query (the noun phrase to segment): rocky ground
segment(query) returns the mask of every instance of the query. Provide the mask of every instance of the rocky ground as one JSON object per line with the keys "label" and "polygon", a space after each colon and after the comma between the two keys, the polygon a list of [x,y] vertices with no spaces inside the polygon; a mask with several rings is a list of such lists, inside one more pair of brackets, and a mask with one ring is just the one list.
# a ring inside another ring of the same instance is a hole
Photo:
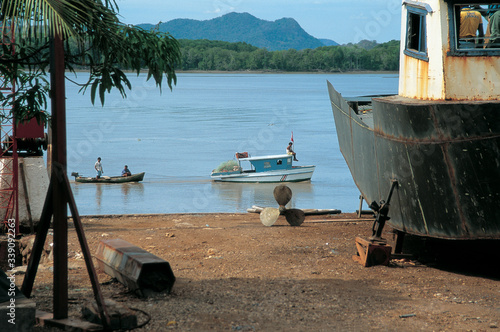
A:
{"label": "rocky ground", "polygon": [[[358,219],[352,214],[308,216],[300,227],[290,227],[282,215],[274,226],[266,227],[260,221],[258,214],[174,214],[170,215],[86,217],[82,220],[90,250],[94,255],[101,240],[120,238],[168,261],[176,278],[172,292],[153,293],[146,297],[140,297],[99,269],[98,274],[104,296],[137,311],[141,330],[216,331],[414,331],[495,331],[500,325],[500,276],[498,267],[499,249],[498,242],[481,243],[480,249],[449,242],[433,242],[407,238],[405,252],[418,254],[419,259],[392,259],[388,266],[364,267],[351,258],[356,252],[355,237],[370,237],[373,217]],[[69,317],[80,317],[82,308],[94,297],[75,230],[70,227],[69,242]],[[39,309],[52,312],[52,267],[49,260],[39,267],[32,298]],[[393,242],[391,229],[386,227],[384,237]],[[51,331],[55,328],[36,326],[35,331]],[[21,285],[22,276],[15,280]]]}

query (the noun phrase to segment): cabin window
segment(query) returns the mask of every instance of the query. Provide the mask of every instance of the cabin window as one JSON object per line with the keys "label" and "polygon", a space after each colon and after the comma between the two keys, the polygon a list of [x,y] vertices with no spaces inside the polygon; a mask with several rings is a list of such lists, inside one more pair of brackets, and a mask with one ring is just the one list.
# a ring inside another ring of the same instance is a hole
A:
{"label": "cabin window", "polygon": [[423,9],[409,6],[407,8],[407,22],[406,33],[405,54],[421,59],[428,60],[427,52],[426,35],[426,19],[427,11]]}
{"label": "cabin window", "polygon": [[282,165],[282,160],[280,159],[277,160],[277,165]]}
{"label": "cabin window", "polygon": [[271,165],[269,161],[265,161],[264,164],[264,168],[271,168]]}
{"label": "cabin window", "polygon": [[450,47],[452,52],[462,56],[467,55],[473,56],[500,55],[500,2],[496,3],[486,2],[476,2],[473,4],[455,4],[450,7],[450,17],[454,17],[450,26],[451,43]]}

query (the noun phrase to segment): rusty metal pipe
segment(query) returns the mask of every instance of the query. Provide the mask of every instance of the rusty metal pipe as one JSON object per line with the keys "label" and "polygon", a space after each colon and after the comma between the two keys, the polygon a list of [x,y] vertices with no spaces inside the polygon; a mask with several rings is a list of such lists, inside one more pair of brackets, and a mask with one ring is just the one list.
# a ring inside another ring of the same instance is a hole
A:
{"label": "rusty metal pipe", "polygon": [[141,295],[144,295],[144,290],[148,289],[159,292],[166,291],[170,292],[175,281],[175,277],[168,262],[122,239],[112,239],[100,241],[95,257],[97,258],[99,268],[109,275],[115,278],[131,290],[136,291]]}

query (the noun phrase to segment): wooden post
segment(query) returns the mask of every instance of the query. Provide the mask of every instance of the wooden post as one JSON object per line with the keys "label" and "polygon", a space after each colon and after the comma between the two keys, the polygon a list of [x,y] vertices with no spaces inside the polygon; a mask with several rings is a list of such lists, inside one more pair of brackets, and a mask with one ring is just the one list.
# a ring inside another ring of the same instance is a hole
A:
{"label": "wooden post", "polygon": [[[62,183],[62,175],[57,173],[57,167],[52,167],[51,176],[51,180],[54,184],[52,190],[54,240],[54,281],[53,285],[54,315],[54,319],[62,319],[68,317],[68,261],[67,257],[68,247],[67,204],[63,196]],[[60,36],[56,33],[52,40],[51,47],[51,61],[50,65],[51,89],[52,121],[52,163],[57,164],[65,171],[67,166],[66,157],[66,128],[65,105],[65,66],[63,41]]]}
{"label": "wooden post", "polygon": [[358,213],[358,218],[361,218],[362,212],[363,196],[361,195],[360,196],[359,195],[360,201]]}

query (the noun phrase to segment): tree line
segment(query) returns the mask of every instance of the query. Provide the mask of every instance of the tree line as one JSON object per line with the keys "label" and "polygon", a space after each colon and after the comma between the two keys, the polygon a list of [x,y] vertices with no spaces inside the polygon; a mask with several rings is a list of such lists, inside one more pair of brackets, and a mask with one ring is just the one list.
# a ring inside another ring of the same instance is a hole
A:
{"label": "tree line", "polygon": [[301,72],[340,72],[363,71],[397,71],[399,67],[399,41],[394,40],[380,44],[364,41],[357,44],[350,44],[338,46],[328,46],[311,49],[297,50],[293,49],[277,51],[269,51],[263,48],[258,48],[243,42],[232,43],[220,41],[200,40],[189,40],[183,39],[179,41],[182,57],[181,63],[176,66],[178,70],[187,71],[191,70],[212,71],[242,71],[249,70]]}

